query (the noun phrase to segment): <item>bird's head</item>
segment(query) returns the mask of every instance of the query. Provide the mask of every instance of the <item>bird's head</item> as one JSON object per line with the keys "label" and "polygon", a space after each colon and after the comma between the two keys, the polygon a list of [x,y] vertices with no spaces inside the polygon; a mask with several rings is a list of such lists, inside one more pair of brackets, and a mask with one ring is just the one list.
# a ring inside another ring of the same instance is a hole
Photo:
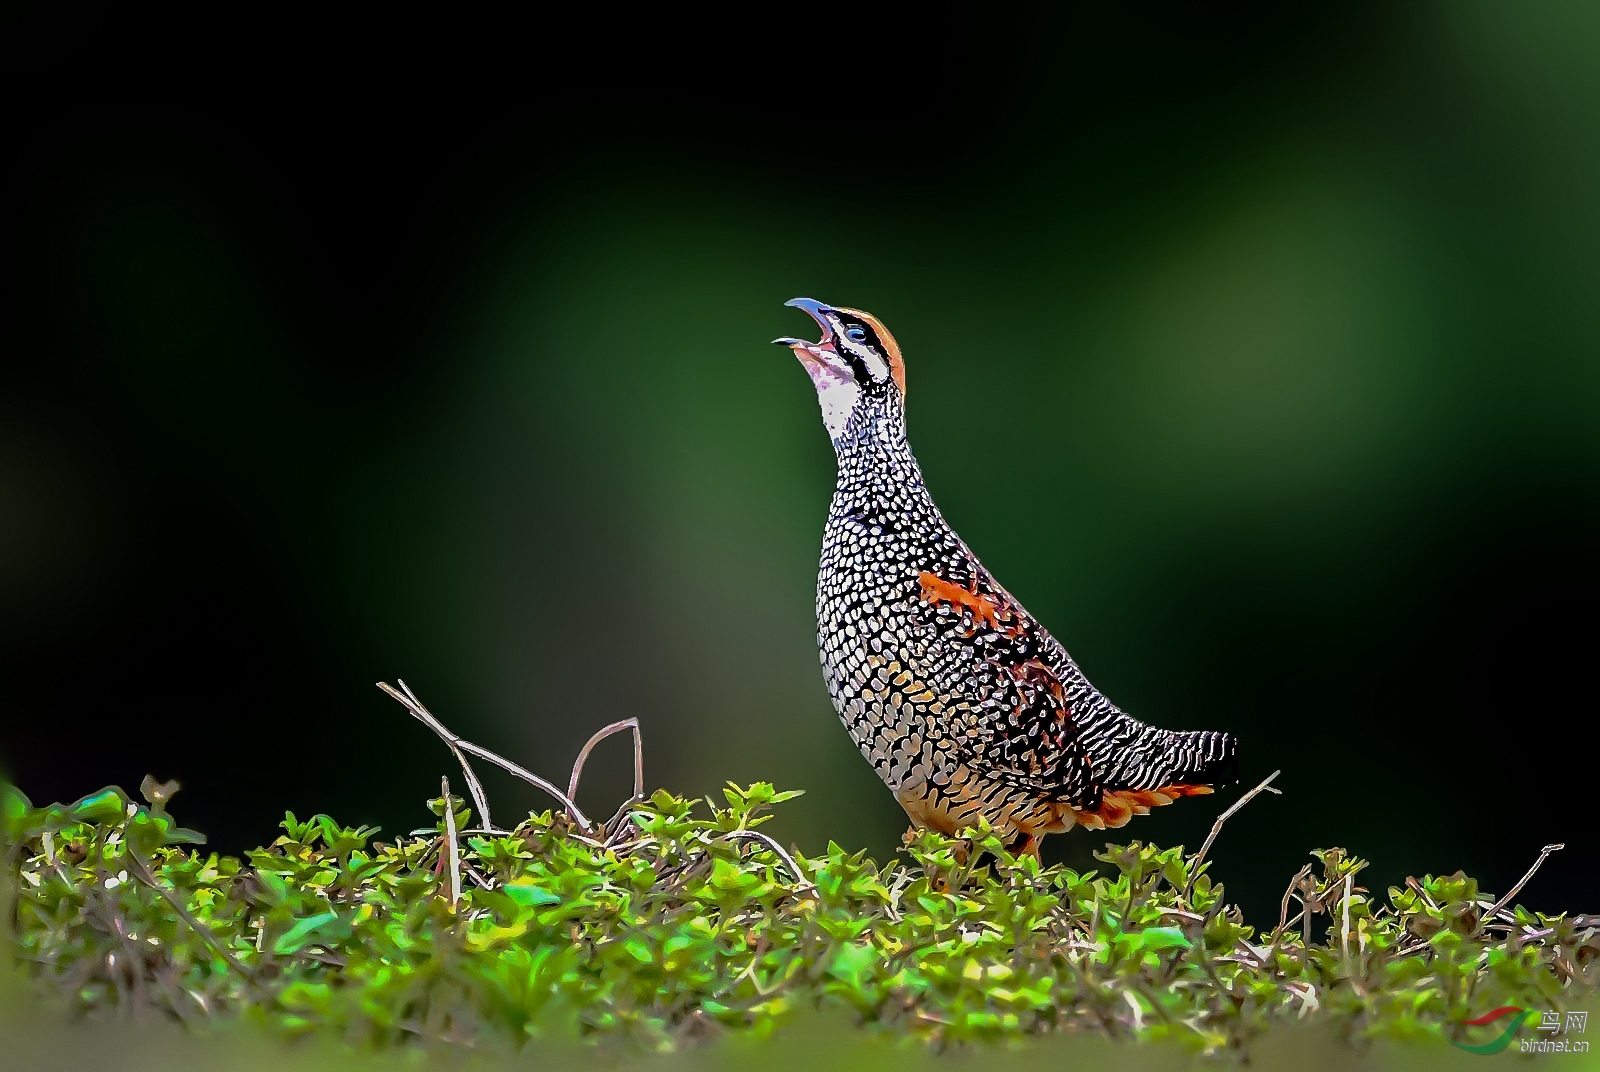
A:
{"label": "bird's head", "polygon": [[904,365],[898,345],[883,324],[872,315],[859,310],[829,306],[808,298],[797,298],[785,303],[806,311],[820,326],[823,337],[818,343],[792,337],[779,337],[773,343],[790,347],[813,380],[829,435],[838,442],[858,410],[900,413],[905,389]]}

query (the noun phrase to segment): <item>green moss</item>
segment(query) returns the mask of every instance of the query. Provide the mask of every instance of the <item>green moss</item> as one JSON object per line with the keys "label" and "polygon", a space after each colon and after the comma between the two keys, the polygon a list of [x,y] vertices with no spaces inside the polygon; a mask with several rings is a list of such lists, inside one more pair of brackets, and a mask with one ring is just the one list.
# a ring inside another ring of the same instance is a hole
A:
{"label": "green moss", "polygon": [[[1460,1022],[1502,1005],[1558,1010],[1588,1000],[1600,978],[1600,935],[1593,920],[1512,911],[1486,918],[1489,901],[1466,876],[1429,877],[1377,904],[1355,880],[1365,863],[1337,849],[1320,852],[1299,881],[1286,925],[1249,926],[1206,869],[1178,848],[1108,847],[1101,875],[1010,857],[986,830],[975,830],[970,861],[954,841],[926,833],[907,846],[908,861],[882,864],[831,844],[823,855],[784,857],[758,835],[771,806],[791,797],[763,784],[730,788],[708,808],[664,792],[626,808],[606,827],[584,834],[560,812],[531,816],[510,833],[478,834],[460,800],[431,802],[438,824],[389,843],[371,841],[376,830],[286,815],[283,837],[241,859],[202,853],[165,811],[170,787],[146,787],[147,806],[111,788],[69,805],[35,808],[13,789],[4,790],[11,949],[37,984],[88,1015],[153,1013],[192,1025],[242,1020],[278,1035],[334,1039],[379,1051],[423,1040],[519,1048],[530,1039],[583,1037],[615,1050],[663,1050],[724,1033],[761,1037],[815,1008],[840,1010],[872,1033],[949,1043],[1070,1032],[1171,1043],[1195,1051],[1238,1054],[1276,1023],[1321,1023],[1347,1040],[1469,1038]],[[451,826],[458,836],[459,899],[452,902]]]}

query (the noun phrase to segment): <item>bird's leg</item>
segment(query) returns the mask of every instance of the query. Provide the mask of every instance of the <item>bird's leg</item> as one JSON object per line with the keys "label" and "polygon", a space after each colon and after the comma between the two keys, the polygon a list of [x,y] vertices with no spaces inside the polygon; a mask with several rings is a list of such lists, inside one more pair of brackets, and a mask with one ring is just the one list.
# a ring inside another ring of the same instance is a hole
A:
{"label": "bird's leg", "polygon": [[[954,893],[957,888],[952,886],[950,880],[956,873],[964,873],[966,866],[972,855],[973,845],[968,839],[955,839],[952,845],[952,854],[954,858],[954,866],[948,873],[942,869],[935,868],[928,870],[929,887],[937,892]],[[902,837],[903,844],[911,845],[920,834],[921,829],[913,823]]]}
{"label": "bird's leg", "polygon": [[[930,887],[939,892],[953,894],[958,892],[968,872],[967,864],[972,858],[974,848],[971,842],[965,839],[956,839],[951,847],[954,858],[954,867],[947,872],[942,871],[930,876]],[[952,881],[959,877],[961,881]]]}

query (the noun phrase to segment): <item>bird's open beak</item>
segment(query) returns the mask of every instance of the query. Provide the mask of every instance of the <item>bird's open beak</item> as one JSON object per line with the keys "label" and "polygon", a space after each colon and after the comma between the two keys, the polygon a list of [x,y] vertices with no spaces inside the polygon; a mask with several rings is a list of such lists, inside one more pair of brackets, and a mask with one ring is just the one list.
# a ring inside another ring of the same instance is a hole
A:
{"label": "bird's open beak", "polygon": [[806,340],[785,336],[774,339],[772,343],[790,347],[803,362],[808,356],[817,361],[821,352],[836,353],[832,328],[825,314],[831,311],[828,306],[809,298],[797,298],[785,303],[788,306],[800,308],[807,312],[821,328],[824,337],[818,342],[814,343]]}

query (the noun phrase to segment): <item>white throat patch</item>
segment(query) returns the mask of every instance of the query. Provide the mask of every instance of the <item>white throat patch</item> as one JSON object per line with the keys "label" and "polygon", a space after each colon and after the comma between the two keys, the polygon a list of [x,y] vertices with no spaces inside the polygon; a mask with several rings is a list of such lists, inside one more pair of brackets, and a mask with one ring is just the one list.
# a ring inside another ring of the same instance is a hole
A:
{"label": "white throat patch", "polygon": [[849,421],[850,415],[861,393],[860,387],[851,378],[840,378],[835,374],[813,375],[823,419],[831,439],[838,439],[843,433]]}
{"label": "white throat patch", "polygon": [[793,349],[814,384],[825,424],[831,439],[837,439],[843,434],[861,391],[849,369],[839,367],[837,355],[802,345]]}

